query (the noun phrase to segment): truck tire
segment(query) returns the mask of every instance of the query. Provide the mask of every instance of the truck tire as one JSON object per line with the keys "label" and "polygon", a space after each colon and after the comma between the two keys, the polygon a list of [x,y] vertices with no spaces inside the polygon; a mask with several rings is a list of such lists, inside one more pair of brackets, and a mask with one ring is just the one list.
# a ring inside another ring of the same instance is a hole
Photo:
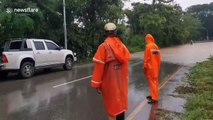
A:
{"label": "truck tire", "polygon": [[29,62],[24,62],[24,64],[23,62],[19,71],[20,76],[24,78],[28,78],[34,75],[34,71],[35,71],[33,63]]}
{"label": "truck tire", "polygon": [[71,70],[73,66],[73,60],[71,56],[67,56],[69,57],[66,57],[64,67],[63,65],[64,70]]}

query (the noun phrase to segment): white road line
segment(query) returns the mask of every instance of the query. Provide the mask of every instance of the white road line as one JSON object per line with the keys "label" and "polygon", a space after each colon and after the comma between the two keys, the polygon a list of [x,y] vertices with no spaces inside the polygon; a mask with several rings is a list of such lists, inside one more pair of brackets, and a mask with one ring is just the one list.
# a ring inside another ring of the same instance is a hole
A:
{"label": "white road line", "polygon": [[[138,106],[139,107],[134,108],[136,109],[132,111],[134,112],[132,112],[127,116],[126,120],[134,120],[134,119],[136,116],[143,108],[147,103],[147,100],[146,99],[142,101]],[[167,82],[168,84],[168,80],[169,81],[180,71],[182,67],[181,67],[177,69],[178,70],[174,72],[169,78],[165,78],[162,82],[162,84],[160,84],[159,90],[163,88],[164,87]]]}
{"label": "white road line", "polygon": [[[143,100],[135,110],[131,113],[129,114],[131,115],[127,116],[127,119],[125,120],[133,120],[134,118],[147,103],[147,100],[145,100],[147,99]],[[78,79],[68,82],[53,86],[53,88],[56,88],[66,85],[76,82],[83,81],[81,80],[87,79],[92,77],[92,75]],[[161,86],[160,84],[159,90],[163,87],[164,87],[166,83],[170,80],[180,71],[182,67],[180,67],[176,72],[171,75],[173,76],[169,76],[171,77],[165,79],[164,81],[163,79]],[[134,64],[130,64],[133,66],[138,63],[141,63],[139,62],[138,62]]]}
{"label": "white road line", "polygon": [[147,100],[143,100],[138,106],[139,107],[135,107],[137,108],[128,116],[127,116],[126,120],[134,120],[135,117],[141,110],[146,104],[147,102]]}
{"label": "white road line", "polygon": [[[93,76],[92,75],[78,79],[68,82],[63,83],[58,85],[53,86],[53,88],[55,88],[67,85],[72,83],[81,81],[85,79],[91,78]],[[137,62],[129,65],[134,66],[135,66],[135,65],[140,63],[142,61]]]}
{"label": "white road line", "polygon": [[72,83],[81,81],[85,79],[91,78],[93,76],[92,75],[78,79],[68,82],[57,85],[53,86],[53,88],[61,87],[62,86],[67,85]]}

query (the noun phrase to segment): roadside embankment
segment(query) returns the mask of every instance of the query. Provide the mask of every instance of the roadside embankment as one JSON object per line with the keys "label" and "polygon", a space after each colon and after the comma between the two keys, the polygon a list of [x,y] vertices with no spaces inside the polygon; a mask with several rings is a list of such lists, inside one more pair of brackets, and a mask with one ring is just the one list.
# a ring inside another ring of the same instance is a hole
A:
{"label": "roadside embankment", "polygon": [[[186,107],[186,112],[184,115],[183,119],[186,120],[199,120],[204,119],[209,120],[213,118],[213,58],[208,59],[210,60],[200,63],[199,63],[191,69],[188,78],[190,85],[191,83],[191,88],[189,89],[190,88],[185,89],[188,93],[192,93],[194,94],[190,97],[189,98],[185,107]],[[179,92],[183,91],[184,89],[183,89]]]}

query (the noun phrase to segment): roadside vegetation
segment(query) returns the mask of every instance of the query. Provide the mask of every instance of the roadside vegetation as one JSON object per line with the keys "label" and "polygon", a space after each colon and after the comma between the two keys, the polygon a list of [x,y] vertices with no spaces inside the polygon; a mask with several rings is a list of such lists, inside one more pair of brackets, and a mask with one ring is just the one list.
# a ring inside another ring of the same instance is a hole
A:
{"label": "roadside vegetation", "polygon": [[194,67],[191,70],[189,79],[191,83],[194,90],[193,95],[193,96],[188,99],[186,106],[186,112],[183,118],[185,120],[209,120],[213,118],[213,58],[210,58],[209,61],[207,61],[200,63]]}
{"label": "roadside vegetation", "polygon": [[[68,48],[76,52],[78,56],[78,60],[82,60],[92,57],[97,49],[97,47],[104,39],[103,25],[108,22],[113,22],[117,24],[119,35],[123,40],[123,42],[127,45],[131,52],[142,51],[145,45],[144,37],[148,32],[155,36],[157,43],[160,47],[164,47],[186,43],[189,43],[190,39],[197,40],[201,40],[205,39],[208,32],[209,38],[213,38],[213,28],[212,24],[213,18],[213,3],[208,4],[191,6],[185,12],[178,4],[174,4],[173,0],[146,0],[148,1],[152,1],[152,4],[138,3],[132,4],[133,8],[131,10],[127,9],[123,9],[125,0],[66,0],[66,16],[67,24],[68,44]],[[63,7],[62,0],[23,0],[19,1],[13,0],[0,0],[0,49],[6,40],[14,38],[39,38],[50,39],[63,46],[64,44],[63,17]],[[38,9],[38,12],[18,13],[12,12],[10,11],[17,8],[27,9],[26,8]]]}

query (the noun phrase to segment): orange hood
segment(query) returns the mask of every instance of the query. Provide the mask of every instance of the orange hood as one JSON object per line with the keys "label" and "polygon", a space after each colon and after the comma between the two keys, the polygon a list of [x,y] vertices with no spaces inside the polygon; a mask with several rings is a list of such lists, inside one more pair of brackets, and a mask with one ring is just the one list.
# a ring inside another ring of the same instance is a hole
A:
{"label": "orange hood", "polygon": [[154,42],[155,44],[155,39],[154,38],[151,34],[147,34],[145,38],[146,43],[148,44],[149,43],[153,43]]}
{"label": "orange hood", "polygon": [[111,48],[115,56],[119,62],[123,63],[127,63],[130,59],[130,54],[128,50],[124,44],[123,44],[119,38],[115,37],[107,37],[105,41]]}

